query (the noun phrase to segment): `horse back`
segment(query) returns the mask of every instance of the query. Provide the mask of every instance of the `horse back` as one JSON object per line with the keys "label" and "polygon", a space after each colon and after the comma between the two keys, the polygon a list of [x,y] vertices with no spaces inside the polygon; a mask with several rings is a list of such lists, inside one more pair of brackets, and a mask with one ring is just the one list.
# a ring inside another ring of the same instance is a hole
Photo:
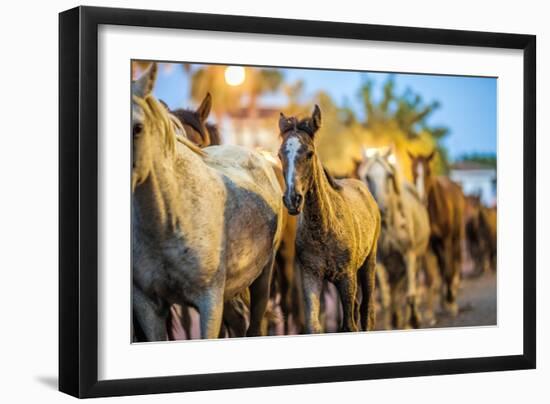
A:
{"label": "horse back", "polygon": [[449,237],[461,239],[463,235],[464,231],[463,214],[464,216],[464,195],[459,185],[445,177],[437,177],[428,196],[428,210],[432,231],[432,235],[443,239]]}
{"label": "horse back", "polygon": [[415,187],[411,184],[404,181],[402,189],[402,198],[403,208],[406,213],[409,225],[409,230],[413,247],[425,248],[429,240],[430,230],[430,221],[427,208],[422,202]]}
{"label": "horse back", "polygon": [[218,172],[224,182],[227,193],[224,210],[224,224],[225,244],[224,257],[226,269],[226,299],[239,292],[253,281],[272,257],[281,240],[283,220],[282,193],[270,162],[258,153],[234,146],[224,146],[205,147],[209,157],[207,164]]}
{"label": "horse back", "polygon": [[360,180],[349,178],[335,180],[339,187],[338,192],[342,197],[344,201],[344,206],[339,207],[341,213],[347,211],[350,215],[354,230],[358,237],[360,244],[370,247],[374,245],[380,230],[380,214],[378,206],[374,198],[366,185]]}

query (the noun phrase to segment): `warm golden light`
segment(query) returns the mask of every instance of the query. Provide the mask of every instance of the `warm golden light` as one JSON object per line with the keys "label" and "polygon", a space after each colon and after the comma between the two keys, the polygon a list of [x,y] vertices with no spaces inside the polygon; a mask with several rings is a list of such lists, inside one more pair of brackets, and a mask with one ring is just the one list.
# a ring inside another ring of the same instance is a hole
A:
{"label": "warm golden light", "polygon": [[228,85],[235,86],[239,86],[244,82],[245,78],[245,71],[244,67],[240,66],[228,66],[225,70],[225,80]]}

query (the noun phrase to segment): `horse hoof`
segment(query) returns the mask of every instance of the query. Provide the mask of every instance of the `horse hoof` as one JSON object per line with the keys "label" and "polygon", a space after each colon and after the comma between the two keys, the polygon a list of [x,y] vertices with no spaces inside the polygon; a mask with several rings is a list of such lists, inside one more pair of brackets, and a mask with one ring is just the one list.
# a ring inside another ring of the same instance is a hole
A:
{"label": "horse hoof", "polygon": [[456,317],[458,315],[459,309],[458,304],[456,303],[449,303],[447,304],[446,305],[446,310],[452,317]]}

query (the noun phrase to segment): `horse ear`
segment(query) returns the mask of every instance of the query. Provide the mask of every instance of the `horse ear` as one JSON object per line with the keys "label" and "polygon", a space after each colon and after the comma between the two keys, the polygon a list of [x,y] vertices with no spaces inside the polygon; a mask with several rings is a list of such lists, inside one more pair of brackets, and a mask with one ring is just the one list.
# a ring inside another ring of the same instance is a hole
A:
{"label": "horse ear", "polygon": [[426,157],[427,161],[431,161],[435,156],[436,152],[436,149],[433,149],[431,153]]}
{"label": "horse ear", "polygon": [[156,80],[158,69],[157,65],[154,61],[148,68],[141,76],[140,78],[133,83],[133,94],[139,97],[143,98],[151,93],[153,89]]}
{"label": "horse ear", "polygon": [[282,113],[284,112],[280,112],[279,122],[278,122],[280,133],[285,133],[288,129],[289,121],[287,117]]}
{"label": "horse ear", "polygon": [[205,122],[207,119],[210,113],[212,105],[212,98],[210,93],[207,93],[205,97],[196,111],[198,115],[201,122]]}
{"label": "horse ear", "polygon": [[393,150],[394,151],[392,146],[388,146],[383,155],[384,159],[389,159],[389,157],[393,154]]}
{"label": "horse ear", "polygon": [[313,127],[312,128],[314,134],[321,126],[321,111],[318,105],[316,104],[314,108],[314,110],[312,114],[312,123]]}
{"label": "horse ear", "polygon": [[369,157],[367,152],[367,148],[364,146],[362,146],[361,149],[361,155],[362,161],[367,161]]}
{"label": "horse ear", "polygon": [[164,107],[166,108],[166,110],[170,111],[168,104],[163,100],[162,99],[158,99],[159,103]]}
{"label": "horse ear", "polygon": [[415,160],[416,158],[416,156],[408,150],[407,149],[407,153],[409,157],[411,160]]}

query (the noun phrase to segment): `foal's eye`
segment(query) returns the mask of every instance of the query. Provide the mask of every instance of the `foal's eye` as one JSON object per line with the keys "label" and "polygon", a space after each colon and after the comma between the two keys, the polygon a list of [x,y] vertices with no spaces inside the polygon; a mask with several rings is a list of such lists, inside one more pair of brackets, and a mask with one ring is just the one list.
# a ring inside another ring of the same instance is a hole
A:
{"label": "foal's eye", "polygon": [[314,153],[313,151],[308,151],[306,154],[306,158],[309,159],[311,159],[313,157]]}
{"label": "foal's eye", "polygon": [[136,136],[142,133],[143,129],[143,124],[139,123],[136,123],[133,127],[133,136]]}

